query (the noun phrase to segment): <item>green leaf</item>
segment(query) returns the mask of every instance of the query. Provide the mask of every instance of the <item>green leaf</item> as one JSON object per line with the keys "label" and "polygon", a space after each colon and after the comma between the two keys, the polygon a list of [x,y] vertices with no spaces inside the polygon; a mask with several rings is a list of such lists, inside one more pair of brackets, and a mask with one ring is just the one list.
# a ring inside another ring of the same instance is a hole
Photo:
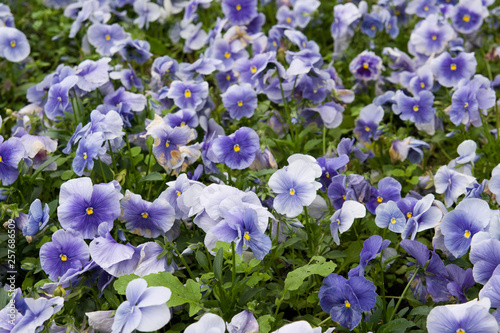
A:
{"label": "green leaf", "polygon": [[135,279],[139,278],[140,277],[134,274],[128,274],[130,275],[125,275],[121,276],[115,281],[113,285],[118,294],[125,295],[126,289],[127,286],[129,282]]}
{"label": "green leaf", "polygon": [[205,254],[201,251],[196,251],[195,256],[195,257],[197,261],[202,267],[204,270],[208,271],[209,269],[209,265],[208,260]]}
{"label": "green leaf", "polygon": [[400,318],[393,320],[390,322],[381,326],[377,332],[382,333],[400,332],[404,332],[409,328],[415,326],[415,324],[414,323],[403,318]]}
{"label": "green leaf", "polygon": [[146,176],[142,177],[139,181],[139,182],[152,181],[160,181],[164,180],[164,179],[163,175],[158,172],[154,171],[156,172],[152,172]]}
{"label": "green leaf", "polygon": [[420,306],[415,308],[410,312],[410,314],[408,315],[413,316],[421,315],[423,316],[427,316],[433,308],[434,307],[426,306]]}
{"label": "green leaf", "polygon": [[213,263],[213,267],[215,276],[219,281],[222,281],[222,277],[223,261],[223,254],[224,250],[222,247],[218,249],[218,250]]}
{"label": "green leaf", "polygon": [[31,179],[35,179],[37,175],[52,163],[56,161],[61,155],[56,155],[54,156],[53,156],[40,165],[33,174],[32,173]]}
{"label": "green leaf", "polygon": [[393,176],[398,177],[405,177],[405,172],[403,170],[399,169],[393,169],[395,170],[391,170],[393,171],[391,172]]}
{"label": "green leaf", "polygon": [[259,332],[262,333],[267,333],[271,331],[271,326],[275,319],[270,315],[263,315],[265,316],[260,316],[257,321],[258,321],[259,325]]}
{"label": "green leaf", "polygon": [[137,147],[133,147],[129,150],[131,150],[131,155],[134,157],[138,155],[139,155],[139,154],[141,151],[141,147],[135,146]]}
{"label": "green leaf", "polygon": [[[300,288],[306,278],[314,274],[318,274],[325,277],[332,273],[336,267],[336,264],[330,261],[326,262],[324,257],[316,256],[311,259],[310,263],[304,266],[300,267],[293,271],[288,274],[285,280],[285,289],[289,291],[296,290]],[[316,263],[311,264],[314,260]]]}
{"label": "green leaf", "polygon": [[315,139],[313,140],[309,140],[304,146],[304,151],[306,151],[306,152],[311,150],[317,146],[324,141],[321,139]]}

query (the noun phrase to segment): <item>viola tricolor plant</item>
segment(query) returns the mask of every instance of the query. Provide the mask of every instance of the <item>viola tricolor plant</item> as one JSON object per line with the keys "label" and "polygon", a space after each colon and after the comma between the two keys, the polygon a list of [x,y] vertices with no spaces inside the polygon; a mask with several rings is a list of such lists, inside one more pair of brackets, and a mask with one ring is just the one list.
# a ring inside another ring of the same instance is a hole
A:
{"label": "viola tricolor plant", "polygon": [[500,2],[492,0],[81,0],[0,1],[0,243],[0,333],[79,332],[261,333],[402,332],[494,333],[500,331]]}

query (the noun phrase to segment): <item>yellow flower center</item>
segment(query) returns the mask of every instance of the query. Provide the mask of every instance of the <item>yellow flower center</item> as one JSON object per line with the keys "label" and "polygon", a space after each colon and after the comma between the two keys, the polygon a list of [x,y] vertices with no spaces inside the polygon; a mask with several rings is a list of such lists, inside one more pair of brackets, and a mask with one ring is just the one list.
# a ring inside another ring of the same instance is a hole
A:
{"label": "yellow flower center", "polygon": [[83,158],[86,160],[88,158],[87,153],[84,152],[83,154]]}
{"label": "yellow flower center", "polygon": [[306,43],[304,42],[303,41],[302,45],[305,49],[306,46]]}
{"label": "yellow flower center", "polygon": [[364,62],[366,63],[362,63],[364,64],[362,65],[364,69],[368,69],[369,67],[368,63]]}
{"label": "yellow flower center", "polygon": [[169,145],[169,140],[167,140],[165,144],[166,147],[168,148],[170,144]]}
{"label": "yellow flower center", "polygon": [[390,221],[393,225],[394,224],[396,223],[396,220],[393,216]]}
{"label": "yellow flower center", "polygon": [[425,83],[422,82],[421,84],[421,88],[425,88]]}
{"label": "yellow flower center", "polygon": [[239,152],[240,151],[240,147],[239,144],[235,144],[233,148],[234,152]]}
{"label": "yellow flower center", "polygon": [[239,107],[243,106],[243,102],[242,101],[238,101],[237,104]]}
{"label": "yellow flower center", "polygon": [[365,130],[366,132],[370,132],[370,128],[367,126],[366,125]]}
{"label": "yellow flower center", "polygon": [[391,24],[388,24],[387,28],[390,29],[392,28]]}
{"label": "yellow flower center", "polygon": [[105,38],[108,42],[111,38],[110,35],[106,35]]}
{"label": "yellow flower center", "polygon": [[313,94],[314,92],[316,95],[317,91],[318,90],[313,90]]}
{"label": "yellow flower center", "polygon": [[470,20],[470,16],[468,15],[464,15],[463,18],[464,23],[465,22],[469,22]]}
{"label": "yellow flower center", "polygon": [[425,11],[428,11],[429,9],[428,5],[427,7],[426,5],[424,8]]}
{"label": "yellow flower center", "polygon": [[230,58],[231,54],[228,52],[227,51],[224,55],[224,56],[226,59]]}
{"label": "yellow flower center", "polygon": [[375,30],[375,26],[373,24],[371,27],[371,30]]}
{"label": "yellow flower center", "polygon": [[289,17],[286,19],[287,24],[288,23],[290,23],[292,19]]}
{"label": "yellow flower center", "polygon": [[191,97],[191,93],[190,89],[186,89],[185,92],[185,98],[190,98]]}
{"label": "yellow flower center", "polygon": [[95,212],[93,212],[93,207],[88,207],[86,210],[87,215],[91,215]]}
{"label": "yellow flower center", "polygon": [[252,73],[256,73],[257,69],[256,66],[251,66],[250,70],[251,70]]}
{"label": "yellow flower center", "polygon": [[469,238],[471,237],[471,232],[468,230],[466,230],[464,234],[464,237],[468,239]]}
{"label": "yellow flower center", "polygon": [[379,196],[377,198],[377,202],[380,203],[384,202],[383,201],[383,198]]}
{"label": "yellow flower center", "polygon": [[419,110],[419,106],[418,105],[414,105],[413,107],[413,111],[417,112]]}
{"label": "yellow flower center", "polygon": [[336,221],[337,225],[340,225],[341,223],[340,219],[337,219]]}
{"label": "yellow flower center", "polygon": [[185,122],[182,122],[180,125],[180,127],[184,127],[186,125]]}
{"label": "yellow flower center", "polygon": [[273,45],[275,48],[277,45],[277,44],[274,40]]}
{"label": "yellow flower center", "polygon": [[140,215],[145,219],[149,217],[147,216],[149,216],[147,212],[144,212]]}
{"label": "yellow flower center", "polygon": [[2,162],[2,157],[0,155],[0,162]]}
{"label": "yellow flower center", "polygon": [[351,306],[351,305],[346,299],[345,302],[345,306],[346,308],[350,308]]}
{"label": "yellow flower center", "polygon": [[457,329],[456,333],[466,333],[466,331],[460,328],[458,329]]}
{"label": "yellow flower center", "polygon": [[250,240],[251,237],[250,236],[248,230],[246,233],[245,231],[244,237],[247,241]]}
{"label": "yellow flower center", "polygon": [[456,64],[451,64],[450,67],[451,70],[454,71],[458,68],[457,67]]}
{"label": "yellow flower center", "polygon": [[346,200],[346,196],[344,194],[342,197],[343,200]]}
{"label": "yellow flower center", "polygon": [[409,211],[406,215],[408,219],[409,218],[412,217],[412,213],[410,212]]}
{"label": "yellow flower center", "polygon": [[182,194],[180,191],[176,191],[176,195],[179,196]]}
{"label": "yellow flower center", "polygon": [[230,81],[231,78],[229,74],[226,76],[226,80],[229,81]]}
{"label": "yellow flower center", "polygon": [[57,99],[60,103],[62,100],[62,98],[61,97],[57,97]]}
{"label": "yellow flower center", "polygon": [[292,187],[289,191],[290,195],[294,195],[295,193],[295,191]]}
{"label": "yellow flower center", "polygon": [[437,38],[437,36],[435,35],[434,36],[433,34],[432,39],[434,42]]}
{"label": "yellow flower center", "polygon": [[15,42],[14,40],[10,42],[10,45],[13,49],[16,45],[16,40]]}
{"label": "yellow flower center", "polygon": [[325,176],[327,177],[325,178],[329,178],[330,177],[329,172],[326,172]]}
{"label": "yellow flower center", "polygon": [[399,16],[401,13],[398,9],[396,12],[395,10],[395,15]]}
{"label": "yellow flower center", "polygon": [[465,101],[464,108],[468,108],[469,104],[466,102]]}
{"label": "yellow flower center", "polygon": [[241,6],[239,3],[236,7],[236,10],[239,11],[243,8]]}
{"label": "yellow flower center", "polygon": [[63,262],[67,261],[68,258],[67,257],[65,254],[61,254],[60,257],[61,261],[65,261]]}

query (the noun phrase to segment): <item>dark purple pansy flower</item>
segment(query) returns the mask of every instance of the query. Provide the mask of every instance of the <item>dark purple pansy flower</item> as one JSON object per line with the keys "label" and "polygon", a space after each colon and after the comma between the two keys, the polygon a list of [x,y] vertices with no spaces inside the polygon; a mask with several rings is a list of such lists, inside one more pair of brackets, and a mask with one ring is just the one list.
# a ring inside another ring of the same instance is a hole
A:
{"label": "dark purple pansy flower", "polygon": [[226,18],[234,25],[244,25],[250,22],[253,18],[257,16],[257,0],[222,0],[222,10]]}
{"label": "dark purple pansy flower", "polygon": [[[446,268],[450,282],[448,283],[447,288],[452,295],[456,297],[462,302],[466,302],[467,300],[466,293],[469,288],[475,285],[475,282],[473,277],[473,273],[471,267],[465,270],[453,264],[448,264]],[[484,296],[480,295],[481,299]]]}
{"label": "dark purple pansy flower", "polygon": [[346,154],[342,154],[337,157],[330,158],[326,158],[322,157],[317,159],[318,165],[322,168],[321,182],[323,186],[322,189],[324,192],[327,189],[332,181],[332,178],[338,175],[338,171],[341,169],[346,169],[344,168],[349,162],[349,158]]}
{"label": "dark purple pansy flower", "polygon": [[400,242],[400,246],[411,256],[416,259],[417,266],[423,269],[423,271],[418,272],[411,287],[414,293],[416,298],[422,302],[426,301],[430,294],[435,302],[445,301],[449,300],[450,294],[447,288],[449,281],[446,277],[447,272],[443,262],[439,256],[434,252],[429,251],[426,246],[419,242],[414,240],[404,240]]}
{"label": "dark purple pansy flower", "polygon": [[455,30],[463,34],[470,34],[475,32],[479,30],[482,24],[484,19],[490,14],[486,6],[483,6],[482,0],[462,0],[456,6],[452,7],[450,14],[452,23]]}
{"label": "dark purple pansy flower", "polygon": [[362,250],[360,254],[360,264],[356,267],[350,270],[348,274],[350,278],[356,276],[364,276],[364,272],[369,262],[385,249],[388,247],[391,242],[390,240],[383,240],[381,236],[377,235],[373,235],[364,241]]}
{"label": "dark purple pansy flower", "polygon": [[392,201],[396,202],[401,199],[401,194],[402,186],[398,181],[391,177],[386,177],[379,181],[378,185],[378,189],[373,189],[369,200],[366,205],[367,209],[374,215],[378,205],[384,202]]}
{"label": "dark purple pansy flower", "polygon": [[250,166],[254,160],[257,152],[260,148],[260,143],[258,134],[253,129],[246,127],[242,127],[229,136],[222,136],[215,139],[211,147],[211,148],[219,162],[226,164],[229,168],[242,170]]}
{"label": "dark purple pansy flower", "polygon": [[191,128],[196,128],[199,124],[199,120],[198,116],[195,111],[191,110],[181,110],[175,113],[167,114],[164,119],[167,124],[172,127],[180,127],[187,126]]}
{"label": "dark purple pansy flower", "polygon": [[471,198],[462,200],[455,209],[444,216],[441,223],[441,231],[444,237],[444,242],[447,249],[452,253],[454,257],[458,258],[462,256],[466,253],[470,246],[473,236],[477,233],[484,230],[488,225],[490,221],[491,211],[487,202],[480,199]]}
{"label": "dark purple pansy flower", "polygon": [[257,259],[262,260],[269,252],[272,246],[271,239],[260,231],[258,225],[258,218],[257,213],[254,209],[250,208],[243,209],[237,206],[236,208],[223,212],[221,221],[210,230],[219,240],[230,243],[234,241],[236,252],[242,256],[243,249],[250,248]]}
{"label": "dark purple pansy flower", "polygon": [[361,151],[358,147],[354,146],[355,139],[354,138],[348,139],[350,138],[342,138],[337,147],[337,153],[340,155],[344,154],[348,156],[353,152],[355,156],[361,163],[365,161],[369,156],[369,154],[366,154]]}
{"label": "dark purple pansy flower", "polygon": [[167,200],[159,198],[152,202],[152,203],[142,199],[141,195],[133,193],[127,190],[124,197],[121,202],[122,216],[119,218],[126,223],[126,228],[136,234],[149,238],[155,238],[166,233],[173,225],[175,214],[174,210]]}
{"label": "dark purple pansy flower", "polygon": [[135,39],[133,40],[130,38],[126,38],[119,43],[110,50],[114,53],[114,52],[118,51],[124,60],[130,61],[135,60],[139,65],[144,63],[153,55],[150,51],[151,46],[147,41]]}
{"label": "dark purple pansy flower", "polygon": [[204,81],[199,83],[195,82],[191,82],[173,81],[167,94],[167,97],[173,99],[176,106],[182,109],[188,109],[196,111],[200,108],[208,96],[208,83]]}
{"label": "dark purple pansy flower", "polygon": [[347,183],[347,179],[345,175],[341,174],[333,177],[329,186],[328,187],[328,195],[335,209],[340,209],[345,201],[347,200],[349,195],[346,183]]}
{"label": "dark purple pansy flower", "polygon": [[409,97],[400,90],[398,90],[394,98],[396,102],[392,107],[394,113],[400,115],[401,120],[408,120],[417,124],[423,124],[431,122],[435,114],[435,109],[433,108],[434,96],[430,91],[420,91],[416,97]]}
{"label": "dark purple pansy flower", "polygon": [[374,53],[370,51],[365,50],[354,58],[350,64],[349,69],[356,79],[366,81],[370,81],[377,80],[381,74],[382,66],[382,62],[381,58]]}
{"label": "dark purple pansy flower", "polygon": [[357,326],[362,319],[363,312],[370,311],[376,304],[376,295],[374,283],[361,276],[352,277],[348,280],[343,277],[336,274],[332,273],[323,280],[323,284],[320,289],[319,294],[320,303],[321,307],[325,312],[329,313],[332,319],[351,330]]}
{"label": "dark purple pansy flower", "polygon": [[119,79],[122,84],[125,88],[125,89],[130,90],[134,87],[138,90],[140,91],[144,90],[144,87],[142,81],[137,75],[130,65],[129,64],[130,68],[127,68],[123,69],[119,72],[111,72],[109,76],[113,79]]}
{"label": "dark purple pansy flower", "polygon": [[384,115],[384,111],[382,107],[374,104],[370,104],[361,109],[361,110],[355,126],[354,131],[360,141],[370,143],[372,138],[377,141],[381,132],[378,128],[380,123],[382,120]]}
{"label": "dark purple pansy flower", "polygon": [[[402,233],[402,239],[409,237],[413,240],[416,236],[416,233],[422,231],[433,228],[440,222],[443,215],[442,211],[437,206],[433,206],[434,200],[434,194],[428,194],[416,202],[415,203],[412,210],[410,211],[404,208],[404,205],[400,205],[408,220]],[[413,201],[409,201],[410,205],[407,208],[411,207]],[[402,200],[398,201],[399,204]]]}
{"label": "dark purple pansy flower", "polygon": [[13,27],[0,27],[0,57],[3,57],[9,61],[14,62],[20,62],[27,58],[30,53],[30,46],[28,41],[24,33]]}
{"label": "dark purple pansy flower", "polygon": [[89,261],[89,248],[79,232],[71,229],[59,230],[52,235],[52,241],[44,244],[40,249],[40,261],[42,268],[49,276],[52,281],[57,281],[58,277],[62,276],[70,269],[80,269]]}
{"label": "dark purple pansy flower", "polygon": [[468,53],[462,52],[454,58],[446,51],[432,61],[431,68],[437,80],[442,86],[449,87],[455,87],[461,79],[469,79],[476,71],[477,62],[473,53]]}
{"label": "dark purple pansy flower", "polygon": [[240,85],[234,85],[230,87],[226,92],[221,95],[224,106],[229,112],[231,118],[239,120],[243,117],[249,118],[253,115],[258,103],[257,94],[250,84],[244,83]]}
{"label": "dark purple pansy flower", "polygon": [[248,59],[241,58],[236,61],[233,66],[233,70],[239,77],[240,81],[244,83],[250,83],[254,87],[257,83],[257,79],[261,73],[266,67],[268,63],[269,59],[269,54],[258,54],[253,57],[254,58]]}
{"label": "dark purple pansy flower", "polygon": [[223,69],[225,71],[231,70],[234,62],[240,58],[248,58],[248,53],[239,43],[235,42],[230,43],[224,39],[217,39],[212,46],[213,50],[212,58],[222,61]]}
{"label": "dark purple pansy flower", "polygon": [[88,30],[87,34],[89,43],[95,47],[97,52],[102,56],[110,56],[114,54],[117,50],[115,48],[114,52],[111,52],[111,49],[118,44],[118,43],[126,38],[126,34],[124,30],[120,25],[116,23],[112,25],[101,24],[97,23],[92,25]]}
{"label": "dark purple pansy flower", "polygon": [[84,239],[91,239],[97,235],[99,225],[104,222],[109,225],[109,229],[111,229],[114,221],[120,214],[120,200],[123,196],[116,187],[114,183],[100,184],[92,185],[92,181],[89,177],[85,177],[70,180],[62,184],[59,199],[59,206],[57,210],[58,218],[61,226],[66,229],[71,228],[82,233]]}

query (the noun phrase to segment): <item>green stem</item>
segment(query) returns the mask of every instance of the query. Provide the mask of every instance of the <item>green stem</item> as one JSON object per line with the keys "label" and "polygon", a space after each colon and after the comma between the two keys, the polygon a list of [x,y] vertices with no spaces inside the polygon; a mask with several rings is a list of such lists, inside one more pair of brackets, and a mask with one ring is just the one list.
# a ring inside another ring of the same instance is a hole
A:
{"label": "green stem", "polygon": [[396,304],[396,305],[393,312],[389,318],[390,319],[386,322],[391,322],[398,309],[400,304],[404,298],[408,289],[416,276],[417,270],[418,272],[418,266],[414,271],[412,276],[406,286],[401,296]]}
{"label": "green stem", "polygon": [[384,322],[385,324],[387,317],[386,299],[385,290],[385,283],[384,270],[384,266],[382,262],[382,255],[379,262],[380,266],[381,274],[381,287],[382,295],[383,308],[382,319]]}
{"label": "green stem", "polygon": [[231,242],[232,254],[232,291],[233,289],[235,284],[236,278],[236,258],[235,243],[233,242]]}
{"label": "green stem", "polygon": [[328,316],[327,318],[320,322],[317,326],[319,327],[330,320],[331,318],[331,316]]}
{"label": "green stem", "polygon": [[104,182],[107,183],[108,183],[106,178],[102,164],[102,162],[99,157],[98,161],[99,159],[99,163],[103,178]]}
{"label": "green stem", "polygon": [[196,281],[196,279],[194,275],[189,267],[187,263],[180,252],[178,251],[176,247],[173,247],[174,250],[177,254],[186,268],[188,272],[188,273],[191,278],[192,279]]}
{"label": "green stem", "polygon": [[326,155],[326,132],[327,130],[325,125],[323,125],[323,155]]}
{"label": "green stem", "polygon": [[113,170],[115,171],[115,175],[119,174],[118,173],[117,169],[117,165],[116,161],[114,157],[114,153],[113,153],[110,141],[108,139],[108,145],[110,153],[111,158],[113,165]]}

